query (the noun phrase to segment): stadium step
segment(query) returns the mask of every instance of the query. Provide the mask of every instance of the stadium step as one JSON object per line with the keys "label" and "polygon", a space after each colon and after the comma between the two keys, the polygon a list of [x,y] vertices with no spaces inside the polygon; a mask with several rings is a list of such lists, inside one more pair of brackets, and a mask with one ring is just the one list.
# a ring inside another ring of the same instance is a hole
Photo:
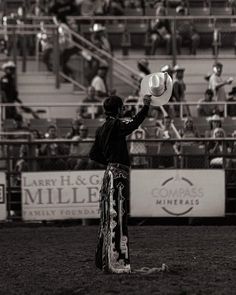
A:
{"label": "stadium step", "polygon": [[[76,115],[76,106],[66,106],[56,107],[48,106],[49,104],[56,105],[57,103],[61,104],[66,103],[71,104],[75,104],[82,101],[85,96],[84,92],[78,91],[75,93],[73,89],[73,85],[69,83],[61,83],[59,89],[55,89],[55,78],[52,73],[46,72],[39,72],[35,71],[23,73],[18,70],[18,86],[19,96],[25,106],[30,103],[39,103],[40,106],[31,107],[34,110],[40,110],[45,112],[41,117],[56,118],[74,118]],[[32,115],[23,114],[27,118]]]}

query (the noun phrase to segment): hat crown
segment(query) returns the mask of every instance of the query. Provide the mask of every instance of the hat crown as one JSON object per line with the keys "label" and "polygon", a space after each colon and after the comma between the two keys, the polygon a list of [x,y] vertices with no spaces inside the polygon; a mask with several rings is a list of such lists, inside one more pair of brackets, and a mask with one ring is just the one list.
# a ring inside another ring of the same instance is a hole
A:
{"label": "hat crown", "polygon": [[221,121],[221,119],[219,115],[216,114],[211,117],[211,121]]}
{"label": "hat crown", "polygon": [[105,29],[105,27],[98,23],[95,23],[93,26],[92,30],[95,32],[104,31]]}
{"label": "hat crown", "polygon": [[152,105],[155,106],[161,106],[167,103],[168,103],[172,93],[173,83],[172,79],[168,73],[166,72],[157,72],[145,76],[142,80],[141,83],[140,92],[140,96],[151,95],[152,99]]}
{"label": "hat crown", "polygon": [[155,96],[159,96],[163,94],[164,90],[164,73],[163,76],[159,74],[154,74],[150,77],[149,81],[149,85],[150,93]]}

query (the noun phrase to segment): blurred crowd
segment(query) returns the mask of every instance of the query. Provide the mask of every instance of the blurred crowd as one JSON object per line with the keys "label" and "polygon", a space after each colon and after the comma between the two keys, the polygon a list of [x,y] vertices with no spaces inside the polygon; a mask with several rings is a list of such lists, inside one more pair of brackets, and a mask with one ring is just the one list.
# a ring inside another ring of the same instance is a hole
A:
{"label": "blurred crowd", "polygon": [[[108,77],[109,73],[109,63],[104,57],[102,62],[85,50],[79,50],[73,43],[74,37],[70,30],[78,31],[78,24],[66,16],[125,15],[126,8],[137,8],[142,10],[144,15],[147,7],[154,8],[157,18],[151,22],[149,30],[151,46],[151,54],[155,55],[159,46],[164,44],[167,54],[172,54],[172,35],[169,21],[158,18],[166,14],[166,1],[79,0],[73,1],[66,0],[44,1],[36,0],[34,4],[28,7],[20,6],[15,13],[3,18],[3,22],[20,25],[28,22],[26,16],[37,16],[50,15],[55,16],[54,21],[58,26],[61,69],[65,76],[74,78],[74,74],[68,63],[73,54],[83,56],[85,64],[84,78],[87,89],[82,105],[76,111],[75,116],[71,122],[71,131],[62,137],[59,128],[54,124],[49,125],[46,133],[42,134],[36,129],[24,124],[22,113],[26,112],[32,114],[33,118],[40,118],[39,114],[31,109],[24,106],[18,94],[15,78],[15,64],[11,62],[3,64],[2,69],[4,73],[1,79],[1,89],[2,103],[17,103],[19,107],[6,107],[5,114],[5,119],[13,119],[16,123],[15,131],[24,131],[29,133],[31,141],[42,139],[56,142],[44,142],[31,145],[22,145],[17,151],[18,159],[14,163],[14,167],[17,172],[32,170],[68,170],[102,168],[88,159],[88,154],[93,138],[90,133],[90,126],[85,125],[88,120],[104,119],[102,104],[104,98],[111,94],[117,93],[115,89],[109,89]],[[165,107],[166,115],[157,107],[152,107],[149,116],[156,123],[150,127],[141,126],[131,137],[130,149],[133,167],[173,168],[182,165],[181,155],[184,149],[197,147],[207,153],[210,167],[221,167],[225,164],[223,155],[233,154],[235,150],[235,144],[225,144],[217,138],[231,137],[235,138],[236,134],[234,130],[230,133],[224,129],[224,120],[225,110],[224,105],[219,103],[236,102],[236,86],[227,94],[224,86],[229,85],[234,81],[231,77],[223,78],[223,64],[217,61],[203,78],[207,85],[202,91],[202,97],[197,106],[197,118],[192,113],[191,107],[185,104],[181,106],[181,103],[187,103],[186,90],[188,86],[185,82],[185,68],[179,64],[173,66],[166,64],[159,71],[167,72],[173,79],[173,91],[170,100],[171,104]],[[177,53],[181,54],[182,46],[187,45],[189,49],[189,53],[195,55],[199,46],[200,37],[192,21],[177,21],[176,34]],[[147,58],[137,60],[137,75],[132,75],[133,83],[137,86],[135,90],[125,101],[124,118],[134,117],[139,108],[139,86],[142,78],[151,73],[149,62]],[[53,40],[46,28],[46,22],[40,22],[41,32],[37,35],[39,49],[42,53],[42,59],[48,71],[53,71]],[[90,29],[90,42],[98,48],[112,55],[113,51],[105,24],[94,22]],[[174,0],[167,3],[176,10],[176,14],[182,16],[187,14],[185,1]],[[13,38],[6,35],[2,42],[2,51],[10,57],[13,49]],[[186,139],[203,138],[216,139],[208,143],[189,141],[180,144],[176,139],[182,138]],[[26,39],[28,54],[33,56],[35,52],[35,40],[31,37]],[[227,115],[233,118],[236,114],[236,109],[234,104],[227,104]],[[205,131],[198,130],[197,119],[205,118]],[[23,39],[19,37],[17,43],[19,54],[23,54]],[[159,139],[155,146],[146,143],[145,139]],[[229,168],[234,166],[234,158],[226,162]],[[181,124],[173,128],[178,119],[182,120]],[[71,139],[70,143],[64,143],[62,139]],[[230,5],[234,5],[233,1],[229,1]],[[37,160],[40,155],[41,159]]]}

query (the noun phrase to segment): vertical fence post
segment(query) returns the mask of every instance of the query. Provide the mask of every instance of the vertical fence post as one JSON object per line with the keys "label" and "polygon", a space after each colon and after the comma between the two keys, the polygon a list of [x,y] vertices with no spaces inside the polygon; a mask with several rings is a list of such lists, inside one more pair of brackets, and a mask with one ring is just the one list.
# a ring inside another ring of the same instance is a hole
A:
{"label": "vertical fence post", "polygon": [[22,43],[22,72],[26,72],[26,61],[27,55],[26,51],[27,51],[26,41],[26,37],[25,32],[20,36]]}
{"label": "vertical fence post", "polygon": [[177,62],[177,52],[176,47],[177,49],[176,44],[176,18],[172,18],[174,19],[171,19],[171,25],[172,41],[172,65],[175,66]]}
{"label": "vertical fence post", "polygon": [[53,28],[53,54],[53,69],[55,76],[55,86],[57,89],[60,88],[60,73],[59,75],[60,67],[60,62],[59,45],[59,35],[58,28],[57,26],[54,30]]}
{"label": "vertical fence post", "polygon": [[112,58],[109,58],[109,69],[108,73],[109,79],[108,77],[109,81],[108,79],[109,86],[109,89],[110,91],[113,90],[113,62]]}
{"label": "vertical fence post", "polygon": [[[16,68],[15,71],[16,69],[15,74],[15,82],[17,86],[17,40],[16,27],[14,27],[13,30],[12,35],[13,33],[13,60],[15,64]],[[11,35],[11,32],[10,33]]]}
{"label": "vertical fence post", "polygon": [[11,172],[11,167],[10,160],[11,162],[9,155],[10,157],[10,152],[9,148],[10,146],[11,145],[7,144],[6,148],[7,152],[6,154],[7,156],[7,160],[6,158],[7,163],[6,168],[7,168],[6,179],[6,190],[7,208],[7,219],[9,220],[11,217],[11,212],[10,214],[11,208],[11,199],[12,201],[11,192],[11,177],[10,170]]}
{"label": "vertical fence post", "polygon": [[38,39],[37,35],[36,33],[35,44],[35,49],[36,47],[35,54],[35,58],[37,70],[38,71],[40,70],[39,63],[39,58],[40,44],[39,37]]}

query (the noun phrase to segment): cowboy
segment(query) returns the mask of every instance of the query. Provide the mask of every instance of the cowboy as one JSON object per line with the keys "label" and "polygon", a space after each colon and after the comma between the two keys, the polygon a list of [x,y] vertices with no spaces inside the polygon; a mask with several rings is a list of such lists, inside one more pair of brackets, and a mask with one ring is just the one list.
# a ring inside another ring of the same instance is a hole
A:
{"label": "cowboy", "polygon": [[[2,70],[6,73],[1,77],[0,81],[1,89],[1,98],[3,103],[13,103],[17,102],[21,104],[22,104],[22,102],[18,97],[18,92],[16,87],[15,78],[15,73],[16,67],[14,62],[10,61],[8,61],[2,65]],[[22,120],[22,116],[18,112],[15,106],[10,106],[12,107],[6,107],[5,110],[5,118],[9,119],[13,119],[18,120],[16,121]]]}
{"label": "cowboy", "polygon": [[110,273],[131,273],[129,250],[129,244],[127,224],[127,201],[129,197],[129,176],[130,162],[126,140],[126,137],[139,127],[148,114],[150,104],[153,96],[153,102],[159,106],[168,100],[167,94],[170,97],[172,89],[172,82],[167,73],[154,73],[143,79],[141,83],[141,92],[144,93],[143,98],[143,107],[131,121],[127,122],[123,122],[120,118],[123,114],[123,100],[117,96],[110,96],[106,98],[103,104],[106,120],[102,126],[97,129],[95,141],[90,151],[90,159],[107,166],[104,176],[102,187],[100,193],[100,203],[101,215],[96,254],[96,266],[105,272]]}

